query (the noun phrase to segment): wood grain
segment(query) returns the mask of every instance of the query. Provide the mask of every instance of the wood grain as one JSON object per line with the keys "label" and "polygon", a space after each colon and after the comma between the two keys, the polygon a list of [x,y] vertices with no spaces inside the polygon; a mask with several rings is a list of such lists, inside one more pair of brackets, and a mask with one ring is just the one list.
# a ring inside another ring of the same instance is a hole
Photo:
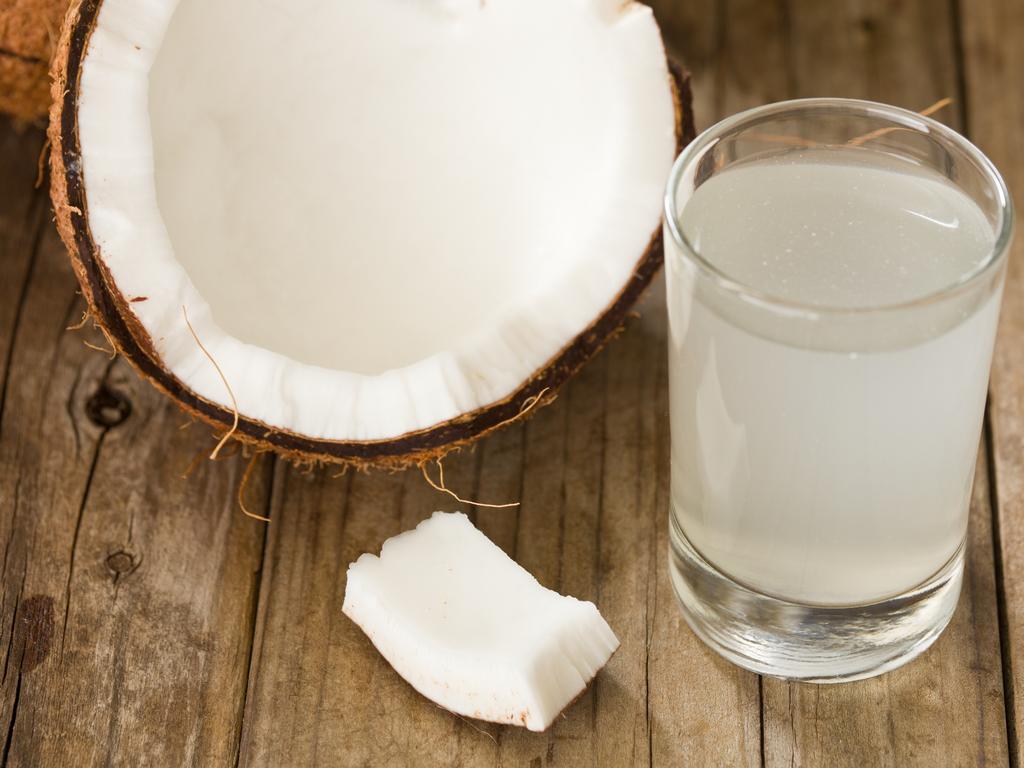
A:
{"label": "wood grain", "polygon": [[[0,426],[0,547],[3,551],[0,651],[4,654],[0,723],[4,737],[4,762],[16,766],[129,764],[224,764],[233,760],[239,733],[263,530],[246,524],[234,507],[234,490],[242,463],[238,460],[198,467],[187,482],[180,475],[198,451],[209,451],[214,441],[199,428],[182,432],[179,413],[122,364],[82,344],[104,345],[103,337],[87,328],[75,334],[64,329],[78,320],[83,309],[64,249],[48,225],[38,237],[15,238],[33,264],[12,331]],[[35,152],[21,153],[5,156],[1,162],[30,165],[11,177],[34,207]],[[21,252],[0,254],[5,271],[16,269]],[[263,481],[256,479],[250,494],[258,499]],[[37,216],[23,219],[35,227]]]}
{"label": "wood grain", "polygon": [[[993,475],[997,498],[996,541],[999,548],[999,591],[1003,656],[1007,692],[1006,705],[1015,767],[1024,761],[1024,241],[1019,228],[1016,242],[1011,252],[990,391],[990,417]],[[969,135],[1000,169],[1019,204],[1019,192],[1024,186],[1024,97],[1018,80],[1024,69],[1024,4],[1013,0],[974,0],[960,5],[967,122]]]}
{"label": "wood grain", "polygon": [[[648,698],[651,716],[651,763],[663,765],[761,765],[762,739],[760,684],[758,677],[724,662],[690,632],[679,610],[666,570],[668,490],[667,384],[664,355],[665,343],[663,282],[653,288],[643,315],[644,326],[660,346],[651,352],[649,366],[658,371],[656,455],[651,457],[659,468],[654,479],[656,535],[652,597],[648,608],[649,640]],[[755,1],[678,3],[671,0],[657,0],[652,3],[670,48],[686,62],[693,75],[697,126],[701,130],[730,113],[788,97],[790,88],[787,16],[778,4]]]}
{"label": "wood grain", "polygon": [[[44,192],[33,190],[38,171],[32,157],[38,159],[43,146],[43,134],[39,131],[18,129],[8,118],[0,118],[0,179],[4,180],[0,188],[0,392],[5,392],[4,386],[10,364],[14,330],[24,305],[24,292],[27,286],[29,270],[46,223],[47,200]],[[0,396],[0,417],[2,417],[2,396]]]}
{"label": "wood grain", "polygon": [[[0,569],[0,649],[4,658],[0,689],[0,732],[4,738],[4,755],[8,752],[16,711],[20,680],[19,667],[25,651],[26,638],[48,634],[37,630],[30,633],[16,622],[23,591],[23,580],[28,555],[26,537],[17,530],[21,491],[20,464],[26,454],[5,437],[19,432],[11,413],[19,396],[18,387],[11,384],[11,370],[15,363],[14,333],[29,298],[26,294],[30,269],[36,260],[37,244],[45,225],[45,197],[33,190],[35,175],[32,159],[42,148],[43,138],[40,132],[17,131],[7,119],[0,121],[0,186],[0,367],[0,465],[9,468],[0,474],[0,538],[4,543],[2,565]],[[58,316],[55,322],[60,323],[68,307],[49,305],[49,311]],[[41,629],[51,622],[43,618],[30,624]],[[33,615],[47,612],[35,609]],[[33,360],[36,365],[45,361]]]}

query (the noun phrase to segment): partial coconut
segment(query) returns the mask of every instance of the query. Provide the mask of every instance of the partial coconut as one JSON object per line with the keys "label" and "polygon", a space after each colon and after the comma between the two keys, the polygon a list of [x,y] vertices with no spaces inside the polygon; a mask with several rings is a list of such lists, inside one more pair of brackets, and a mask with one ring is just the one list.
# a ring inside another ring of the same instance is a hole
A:
{"label": "partial coconut", "polygon": [[69,4],[67,0],[17,0],[0,3],[0,111],[25,120],[35,120],[46,115],[51,104],[49,70],[51,55],[58,37],[61,23]]}
{"label": "partial coconut", "polygon": [[619,641],[593,604],[547,590],[459,513],[437,512],[413,529],[385,541],[379,557],[364,553],[348,570],[343,612],[357,623],[396,671],[423,695],[452,712],[479,719],[544,731],[559,713],[580,694],[617,649]]}
{"label": "partial coconut", "polygon": [[661,263],[660,219],[663,184],[678,148],[693,133],[686,80],[671,75],[657,26],[648,7],[618,0],[272,0],[254,4],[248,0],[97,0],[72,5],[55,60],[51,136],[52,192],[58,224],[95,319],[121,354],[186,410],[227,431],[238,416],[237,438],[304,459],[399,466],[435,457],[515,419],[542,395],[547,398],[614,333]]}

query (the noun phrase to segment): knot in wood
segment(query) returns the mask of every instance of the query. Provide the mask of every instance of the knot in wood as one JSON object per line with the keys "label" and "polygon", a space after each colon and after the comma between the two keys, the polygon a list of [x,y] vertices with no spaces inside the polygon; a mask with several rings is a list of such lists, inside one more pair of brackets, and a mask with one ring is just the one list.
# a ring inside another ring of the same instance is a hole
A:
{"label": "knot in wood", "polygon": [[116,427],[125,421],[130,415],[132,410],[131,403],[125,396],[109,387],[102,382],[86,403],[85,409],[87,417],[96,425],[106,428]]}
{"label": "knot in wood", "polygon": [[106,564],[109,570],[116,576],[124,575],[130,573],[138,566],[134,556],[130,553],[123,550],[119,550],[110,554],[106,559]]}

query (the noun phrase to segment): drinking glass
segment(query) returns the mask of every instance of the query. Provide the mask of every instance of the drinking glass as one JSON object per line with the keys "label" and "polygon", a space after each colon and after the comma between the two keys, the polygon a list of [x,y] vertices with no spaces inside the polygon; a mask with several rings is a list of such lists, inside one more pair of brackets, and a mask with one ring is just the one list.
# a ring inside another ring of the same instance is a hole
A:
{"label": "drinking glass", "polygon": [[[955,610],[962,580],[968,512],[1013,216],[1005,184],[989,160],[965,138],[932,119],[896,107],[848,99],[805,99],[758,107],[710,127],[684,150],[674,165],[664,201],[671,423],[670,575],[685,616],[695,633],[722,656],[752,671],[789,679],[832,683],[877,675],[911,660],[937,638]],[[957,251],[970,220],[986,232],[977,254]],[[799,246],[820,255],[794,263],[781,247],[790,227]],[[849,231],[815,231],[827,213],[830,222],[849,203]],[[929,239],[914,240],[916,225],[928,227]],[[931,215],[929,205],[961,214]],[[866,195],[861,187],[873,179],[878,191]],[[778,212],[766,220],[756,206]]]}

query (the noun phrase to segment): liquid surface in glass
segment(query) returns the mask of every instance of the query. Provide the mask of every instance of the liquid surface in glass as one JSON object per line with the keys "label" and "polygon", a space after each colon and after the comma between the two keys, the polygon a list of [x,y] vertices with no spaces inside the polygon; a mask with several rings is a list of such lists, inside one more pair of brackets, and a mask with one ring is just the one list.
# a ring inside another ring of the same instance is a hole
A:
{"label": "liquid surface in glass", "polygon": [[[740,322],[698,289],[677,255],[670,253],[668,278],[673,350],[671,358],[672,498],[674,519],[690,542],[713,566],[755,590],[796,602],[844,605],[875,601],[909,590],[939,570],[963,542],[999,300],[997,290],[963,304],[944,322],[905,343],[876,344],[877,325],[856,326],[835,349],[775,336],[770,329]],[[995,237],[992,225],[974,202],[941,175],[879,151],[810,149],[733,165],[698,187],[679,213],[679,226],[692,247],[727,277],[757,291],[802,304],[847,308],[877,307],[922,298],[956,283],[990,256]],[[833,322],[826,312],[818,325]]]}
{"label": "liquid surface in glass", "polygon": [[712,177],[698,188],[684,206],[680,219],[681,229],[695,250],[730,278],[743,285],[788,301],[832,307],[868,307],[898,303],[919,298],[951,285],[987,258],[994,244],[994,230],[982,210],[954,184],[933,171],[878,151],[819,149],[794,152],[761,161],[746,161]]}

